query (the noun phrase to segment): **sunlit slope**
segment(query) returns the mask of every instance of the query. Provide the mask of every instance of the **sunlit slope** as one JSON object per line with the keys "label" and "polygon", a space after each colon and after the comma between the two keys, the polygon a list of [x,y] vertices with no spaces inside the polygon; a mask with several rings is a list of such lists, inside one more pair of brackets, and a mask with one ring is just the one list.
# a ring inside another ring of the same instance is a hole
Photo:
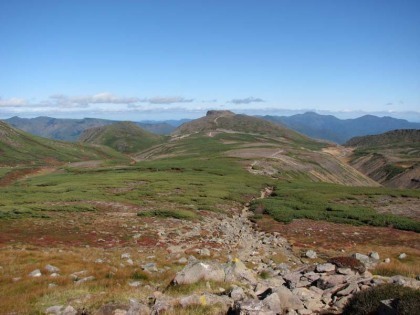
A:
{"label": "sunlit slope", "polygon": [[134,153],[148,148],[163,141],[164,137],[159,135],[153,134],[144,130],[132,122],[120,122],[111,125],[88,129],[83,132],[79,140],[84,143],[97,144],[108,146],[120,152],[127,153]]}
{"label": "sunlit slope", "polygon": [[321,150],[330,144],[306,137],[287,128],[274,125],[261,119],[244,115],[236,115],[228,111],[211,111],[204,117],[187,123],[178,128],[167,143],[155,146],[136,155],[137,160],[163,159],[176,158],[225,159],[235,160],[251,173],[265,175],[276,178],[285,179],[302,179],[343,184],[345,185],[376,186],[375,182],[348,165],[329,154]]}

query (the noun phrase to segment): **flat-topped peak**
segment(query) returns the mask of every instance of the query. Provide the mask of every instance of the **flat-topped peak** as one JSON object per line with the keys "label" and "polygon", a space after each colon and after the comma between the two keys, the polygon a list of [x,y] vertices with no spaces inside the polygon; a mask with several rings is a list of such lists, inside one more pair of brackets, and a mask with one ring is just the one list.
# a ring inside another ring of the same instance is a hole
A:
{"label": "flat-topped peak", "polygon": [[231,116],[235,115],[234,113],[228,110],[208,110],[206,116]]}

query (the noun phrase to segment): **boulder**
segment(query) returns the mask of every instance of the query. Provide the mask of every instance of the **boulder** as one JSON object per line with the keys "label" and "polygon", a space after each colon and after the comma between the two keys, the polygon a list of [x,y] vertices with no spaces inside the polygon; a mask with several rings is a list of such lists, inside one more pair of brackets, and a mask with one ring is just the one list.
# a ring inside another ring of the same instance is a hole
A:
{"label": "boulder", "polygon": [[202,280],[209,281],[223,282],[225,279],[225,273],[224,269],[222,265],[216,262],[206,262],[196,261],[188,264],[184,269],[177,273],[173,281],[174,284],[190,284],[195,283]]}
{"label": "boulder", "polygon": [[331,263],[326,263],[324,264],[320,264],[316,266],[316,270],[318,273],[322,273],[335,271],[335,265]]}
{"label": "boulder", "polygon": [[376,261],[379,261],[380,259],[380,257],[378,253],[376,252],[371,252],[369,255],[370,258]]}
{"label": "boulder", "polygon": [[249,269],[238,259],[234,259],[231,263],[228,263],[225,267],[224,271],[225,273],[225,281],[230,282],[238,281],[241,282],[245,282],[253,285],[257,285],[257,281],[253,272]]}
{"label": "boulder", "polygon": [[230,296],[235,302],[238,301],[242,300],[246,298],[246,296],[243,289],[240,287],[234,287],[230,293]]}
{"label": "boulder", "polygon": [[235,313],[239,315],[275,315],[276,313],[268,309],[268,307],[263,303],[265,302],[255,299],[248,299],[248,300],[236,302],[234,306]]}
{"label": "boulder", "polygon": [[283,286],[281,287],[275,288],[275,292],[279,297],[283,311],[286,311],[287,309],[291,309],[295,310],[300,309],[304,307],[303,304],[299,298],[293,294],[290,290]]}

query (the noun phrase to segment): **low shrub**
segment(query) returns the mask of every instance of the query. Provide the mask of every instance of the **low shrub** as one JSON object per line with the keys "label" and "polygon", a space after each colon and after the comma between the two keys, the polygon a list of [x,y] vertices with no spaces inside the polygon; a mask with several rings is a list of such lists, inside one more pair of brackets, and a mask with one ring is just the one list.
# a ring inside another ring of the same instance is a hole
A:
{"label": "low shrub", "polygon": [[361,291],[353,295],[348,302],[343,311],[343,315],[361,315],[376,314],[382,300],[387,300],[391,299],[394,300],[392,305],[398,310],[397,313],[403,315],[415,314],[420,308],[420,291],[414,289],[392,284],[385,284],[366,290]]}

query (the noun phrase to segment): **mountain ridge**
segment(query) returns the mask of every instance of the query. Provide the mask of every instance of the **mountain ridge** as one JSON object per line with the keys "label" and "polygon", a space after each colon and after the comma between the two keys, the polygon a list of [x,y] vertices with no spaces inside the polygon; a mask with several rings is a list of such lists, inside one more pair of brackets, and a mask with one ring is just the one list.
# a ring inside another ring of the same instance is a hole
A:
{"label": "mountain ridge", "polygon": [[290,116],[261,116],[265,119],[275,123],[279,123],[302,133],[313,138],[329,140],[343,145],[348,140],[356,136],[361,136],[375,134],[379,134],[388,131],[398,129],[420,129],[420,123],[410,122],[406,120],[389,117],[379,117],[372,115],[365,115],[357,118],[349,119],[340,119],[332,115],[321,115],[314,112],[305,112],[307,113]]}

